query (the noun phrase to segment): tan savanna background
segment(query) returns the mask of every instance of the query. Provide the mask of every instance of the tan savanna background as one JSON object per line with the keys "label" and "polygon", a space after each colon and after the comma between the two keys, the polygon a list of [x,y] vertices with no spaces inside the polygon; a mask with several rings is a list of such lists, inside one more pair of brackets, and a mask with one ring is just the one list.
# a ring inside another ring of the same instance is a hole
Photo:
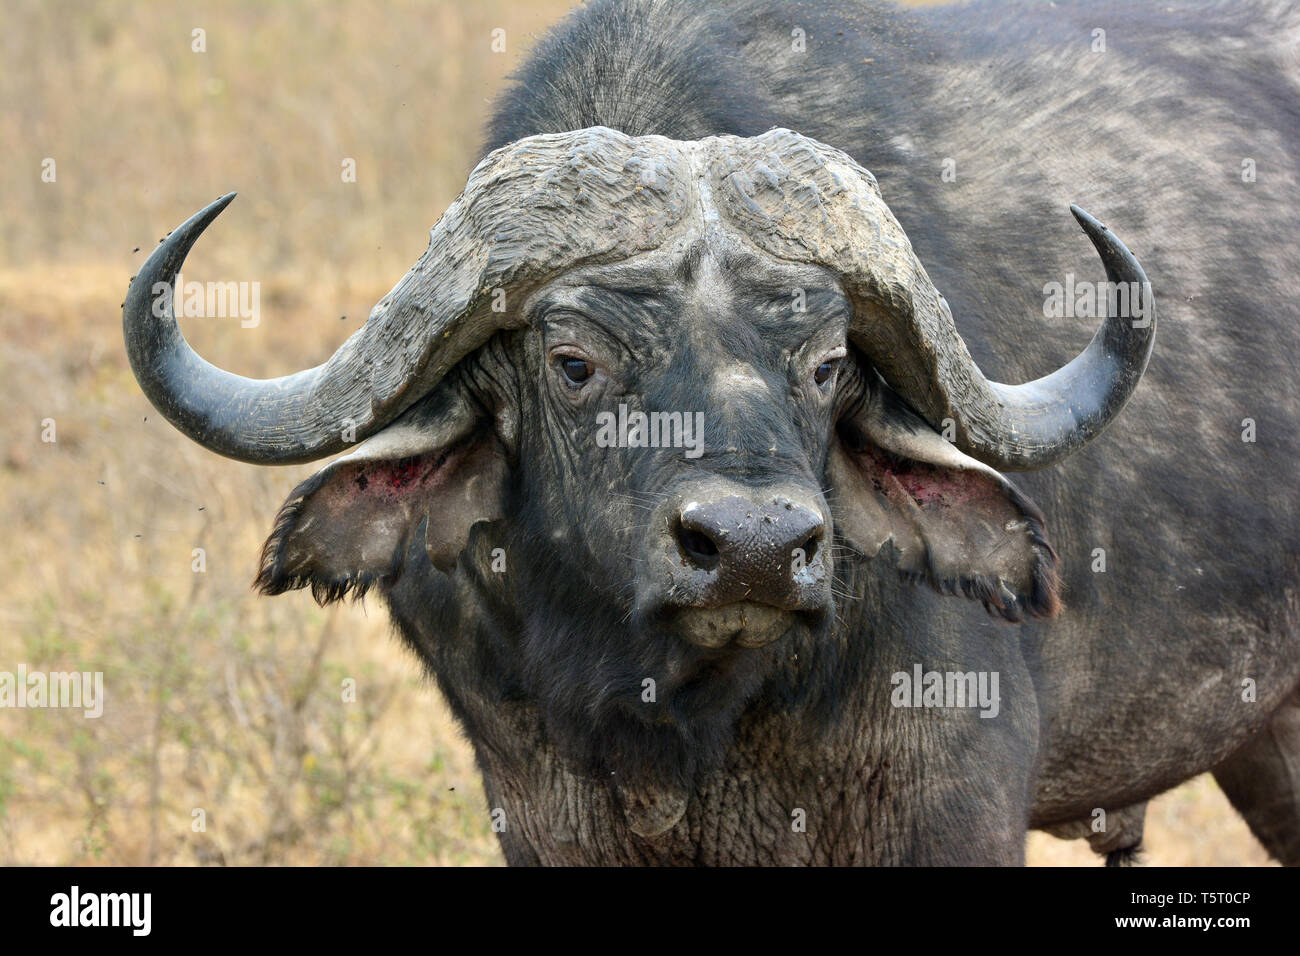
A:
{"label": "tan savanna background", "polygon": [[[241,195],[200,241],[185,266],[187,279],[260,282],[261,323],[244,329],[237,318],[186,320],[185,333],[201,354],[223,367],[252,376],[280,375],[325,359],[425,250],[428,229],[465,183],[493,95],[568,0],[300,4],[5,1],[0,36],[0,373],[0,563],[0,670],[103,671],[105,715],[92,721],[77,711],[0,709],[0,862],[7,864],[500,864],[471,752],[440,698],[395,638],[378,601],[320,609],[302,592],[267,600],[250,591],[257,554],[281,500],[314,466],[258,469],[209,454],[179,435],[149,406],[132,379],[122,346],[119,308],[128,280],[163,234],[220,194],[237,188]],[[1148,816],[1146,860],[1154,864],[1263,864],[1266,856],[1208,776],[1155,800]],[[1028,840],[1031,863],[1098,865],[1086,846],[1033,833]],[[355,160],[356,183],[341,181],[344,160]],[[356,703],[341,702],[347,678],[356,680]],[[505,53],[490,49],[496,28],[505,30]],[[205,52],[193,51],[195,29],[204,30]],[[195,548],[203,548],[206,571],[195,572]],[[55,182],[41,179],[52,158]]]}

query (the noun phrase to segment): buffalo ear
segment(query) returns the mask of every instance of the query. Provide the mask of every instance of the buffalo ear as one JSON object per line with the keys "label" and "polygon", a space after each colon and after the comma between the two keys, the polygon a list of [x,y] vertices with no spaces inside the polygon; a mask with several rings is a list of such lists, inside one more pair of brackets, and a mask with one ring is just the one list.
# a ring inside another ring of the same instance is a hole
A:
{"label": "buffalo ear", "polygon": [[982,602],[990,613],[1010,621],[1053,616],[1060,610],[1055,550],[1048,541],[1041,511],[1000,473],[961,452],[913,413],[872,370],[862,376],[869,380],[862,403],[840,422],[829,453],[827,472],[837,530],[848,545],[872,558],[890,543],[900,571],[913,580],[924,581],[943,594],[958,594]]}
{"label": "buffalo ear", "polygon": [[412,538],[424,528],[425,546],[433,565],[446,573],[453,569],[474,524],[503,517],[503,498],[507,475],[506,455],[491,424],[482,422],[457,394],[440,392],[422,402],[344,457],[334,461],[297,487],[282,506],[264,549],[255,586],[268,595],[309,586],[320,604],[336,600],[350,592],[359,597],[374,583],[390,583],[400,574]]}

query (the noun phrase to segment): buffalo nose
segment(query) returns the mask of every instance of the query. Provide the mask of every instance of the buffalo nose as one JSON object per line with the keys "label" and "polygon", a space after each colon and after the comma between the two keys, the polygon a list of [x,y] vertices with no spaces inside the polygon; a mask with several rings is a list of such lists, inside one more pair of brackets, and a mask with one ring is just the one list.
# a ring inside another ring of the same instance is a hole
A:
{"label": "buffalo nose", "polygon": [[677,528],[677,543],[685,565],[707,575],[709,582],[700,595],[703,603],[716,605],[731,601],[750,600],[792,610],[811,609],[821,603],[818,586],[824,576],[822,548],[826,525],[819,508],[776,494],[756,500],[734,494],[709,500],[686,499],[681,508]]}

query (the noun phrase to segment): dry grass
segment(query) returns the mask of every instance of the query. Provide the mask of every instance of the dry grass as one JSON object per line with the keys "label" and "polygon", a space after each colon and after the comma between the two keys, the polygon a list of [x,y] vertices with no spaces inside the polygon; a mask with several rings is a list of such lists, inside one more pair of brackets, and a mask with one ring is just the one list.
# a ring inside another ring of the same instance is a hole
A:
{"label": "dry grass", "polygon": [[[121,346],[118,305],[129,277],[158,238],[205,202],[234,187],[243,192],[187,262],[187,275],[260,281],[264,318],[254,330],[228,319],[190,320],[185,330],[199,350],[219,365],[252,375],[278,374],[316,363],[331,352],[424,249],[427,229],[464,183],[490,97],[540,29],[556,18],[566,0],[414,4],[77,4],[8,2],[0,38],[0,141],[6,145],[0,176],[0,398],[4,403],[0,473],[0,669],[103,670],[108,703],[98,721],[67,710],[0,710],[0,863],[500,863],[471,754],[437,695],[390,633],[384,613],[373,604],[320,610],[301,594],[260,600],[248,590],[258,549],[282,497],[311,468],[257,469],[205,454],[159,419],[133,383]],[[1257,864],[1265,857],[1209,779],[1199,779],[1156,802],[1149,831],[1149,862]],[[1029,854],[1035,863],[1096,863],[1084,847],[1034,835]],[[507,53],[489,52],[494,27],[507,30]],[[207,53],[190,52],[191,30],[206,29]],[[357,183],[341,183],[340,162],[357,160]],[[57,161],[57,182],[40,181],[45,156]],[[56,442],[40,441],[44,419],[55,421]],[[205,549],[206,572],[193,571],[193,548]],[[357,682],[356,703],[341,700],[346,679]]]}

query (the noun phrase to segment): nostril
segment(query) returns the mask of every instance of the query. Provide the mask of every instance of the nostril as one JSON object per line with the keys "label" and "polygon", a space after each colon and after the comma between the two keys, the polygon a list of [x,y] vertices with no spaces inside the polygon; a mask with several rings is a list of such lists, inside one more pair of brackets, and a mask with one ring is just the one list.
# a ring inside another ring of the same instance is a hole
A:
{"label": "nostril", "polygon": [[678,534],[678,542],[685,556],[700,567],[710,569],[718,563],[719,550],[714,540],[703,532],[694,529],[680,528]]}
{"label": "nostril", "polygon": [[802,564],[805,565],[812,563],[818,551],[821,535],[820,529],[813,532],[800,544],[796,546],[795,552],[802,552]]}

